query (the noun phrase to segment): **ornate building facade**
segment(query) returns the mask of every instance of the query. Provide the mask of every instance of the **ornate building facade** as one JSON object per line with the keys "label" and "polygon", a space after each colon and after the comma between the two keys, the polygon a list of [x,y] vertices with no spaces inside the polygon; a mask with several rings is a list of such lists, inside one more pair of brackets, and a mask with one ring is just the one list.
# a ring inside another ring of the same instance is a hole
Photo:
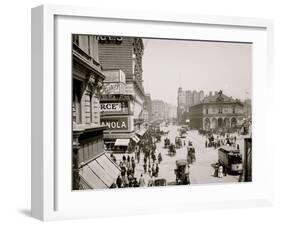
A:
{"label": "ornate building facade", "polygon": [[[119,169],[108,158],[105,154],[104,149],[104,145],[103,132],[106,127],[100,125],[100,103],[101,91],[105,77],[101,69],[101,66],[98,60],[98,45],[97,41],[93,36],[83,35],[73,35],[72,64],[72,76],[73,80],[72,101],[73,140],[72,165],[72,189],[75,190],[109,187],[114,183],[116,178],[117,178]],[[106,169],[103,169],[98,177],[93,174],[90,168],[95,166],[101,159],[109,164],[113,164],[116,169],[114,175],[111,175],[112,180],[105,185],[103,180],[110,171]]]}
{"label": "ornate building facade", "polygon": [[193,128],[207,130],[214,129],[212,130],[223,129],[227,130],[230,129],[235,129],[243,122],[244,116],[243,104],[237,99],[224,95],[222,91],[219,91],[214,94],[210,93],[210,95],[204,98],[202,102],[196,105],[191,106],[189,112],[190,122],[190,126]]}

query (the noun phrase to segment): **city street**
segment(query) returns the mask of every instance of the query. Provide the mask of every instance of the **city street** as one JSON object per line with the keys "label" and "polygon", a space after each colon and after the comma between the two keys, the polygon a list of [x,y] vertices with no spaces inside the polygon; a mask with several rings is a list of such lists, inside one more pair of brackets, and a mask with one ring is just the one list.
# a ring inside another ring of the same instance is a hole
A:
{"label": "city street", "polygon": [[[175,181],[176,177],[174,171],[176,167],[176,160],[182,159],[186,159],[187,153],[187,147],[188,141],[191,141],[195,149],[196,153],[196,162],[190,165],[190,180],[191,184],[199,184],[222,183],[227,183],[238,182],[239,176],[237,175],[227,175],[222,178],[214,177],[214,169],[212,165],[218,161],[218,153],[216,149],[212,147],[205,148],[206,137],[202,135],[198,134],[197,130],[188,131],[186,138],[182,139],[183,142],[185,140],[186,145],[179,149],[176,149],[176,155],[172,156],[168,155],[168,149],[164,147],[164,140],[167,136],[174,144],[175,137],[179,135],[178,129],[181,127],[175,125],[171,125],[167,127],[169,131],[168,135],[161,136],[161,142],[157,142],[156,157],[160,151],[163,159],[163,160],[159,166],[159,173],[158,178],[165,178],[168,185],[176,185]],[[141,154],[141,160],[139,164],[136,164],[135,175],[138,179],[142,173],[148,181],[148,173],[144,174],[143,165],[143,154]],[[240,145],[240,150],[243,150],[243,140],[238,138],[236,143]],[[116,154],[117,162],[118,164],[124,154]],[[131,153],[130,156],[134,156],[134,153]]]}

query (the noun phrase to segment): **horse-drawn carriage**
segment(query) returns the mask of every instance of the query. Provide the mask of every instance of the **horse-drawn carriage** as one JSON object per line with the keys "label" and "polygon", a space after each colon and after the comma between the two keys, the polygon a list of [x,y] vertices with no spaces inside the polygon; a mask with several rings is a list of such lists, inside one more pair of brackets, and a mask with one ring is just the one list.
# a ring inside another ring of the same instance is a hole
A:
{"label": "horse-drawn carriage", "polygon": [[165,138],[164,141],[164,148],[168,148],[170,144],[170,139],[169,138]]}
{"label": "horse-drawn carriage", "polygon": [[161,135],[162,134],[158,133],[156,135],[156,142],[161,142]]}
{"label": "horse-drawn carriage", "polygon": [[182,142],[180,137],[176,137],[175,140],[176,149],[177,148],[181,148],[182,146]]}
{"label": "horse-drawn carriage", "polygon": [[176,149],[174,144],[173,143],[169,145],[168,155],[169,154],[171,156],[176,154]]}
{"label": "horse-drawn carriage", "polygon": [[187,161],[183,159],[179,160],[176,160],[176,169],[174,170],[176,177],[176,184],[181,185],[188,185],[190,184],[189,171],[189,165]]}

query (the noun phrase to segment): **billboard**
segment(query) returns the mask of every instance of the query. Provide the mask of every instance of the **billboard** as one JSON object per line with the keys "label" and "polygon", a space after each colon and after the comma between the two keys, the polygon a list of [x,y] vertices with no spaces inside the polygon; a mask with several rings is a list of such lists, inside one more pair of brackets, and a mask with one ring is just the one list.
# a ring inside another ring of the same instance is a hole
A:
{"label": "billboard", "polygon": [[103,126],[107,126],[108,128],[108,130],[114,131],[116,130],[121,131],[119,130],[125,131],[129,131],[131,126],[130,125],[129,121],[129,117],[111,117],[109,118],[101,118],[101,125]]}

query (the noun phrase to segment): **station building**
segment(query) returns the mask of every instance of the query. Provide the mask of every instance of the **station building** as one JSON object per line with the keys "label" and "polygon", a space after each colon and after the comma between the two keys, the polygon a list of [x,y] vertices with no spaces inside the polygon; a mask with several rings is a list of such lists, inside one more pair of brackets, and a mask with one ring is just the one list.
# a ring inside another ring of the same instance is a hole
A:
{"label": "station building", "polygon": [[214,129],[212,130],[223,129],[234,129],[238,127],[243,121],[244,117],[244,113],[243,106],[242,102],[237,99],[224,95],[222,91],[218,91],[214,95],[210,92],[209,96],[205,97],[201,103],[194,105],[189,108],[190,126],[193,128],[207,130]]}

